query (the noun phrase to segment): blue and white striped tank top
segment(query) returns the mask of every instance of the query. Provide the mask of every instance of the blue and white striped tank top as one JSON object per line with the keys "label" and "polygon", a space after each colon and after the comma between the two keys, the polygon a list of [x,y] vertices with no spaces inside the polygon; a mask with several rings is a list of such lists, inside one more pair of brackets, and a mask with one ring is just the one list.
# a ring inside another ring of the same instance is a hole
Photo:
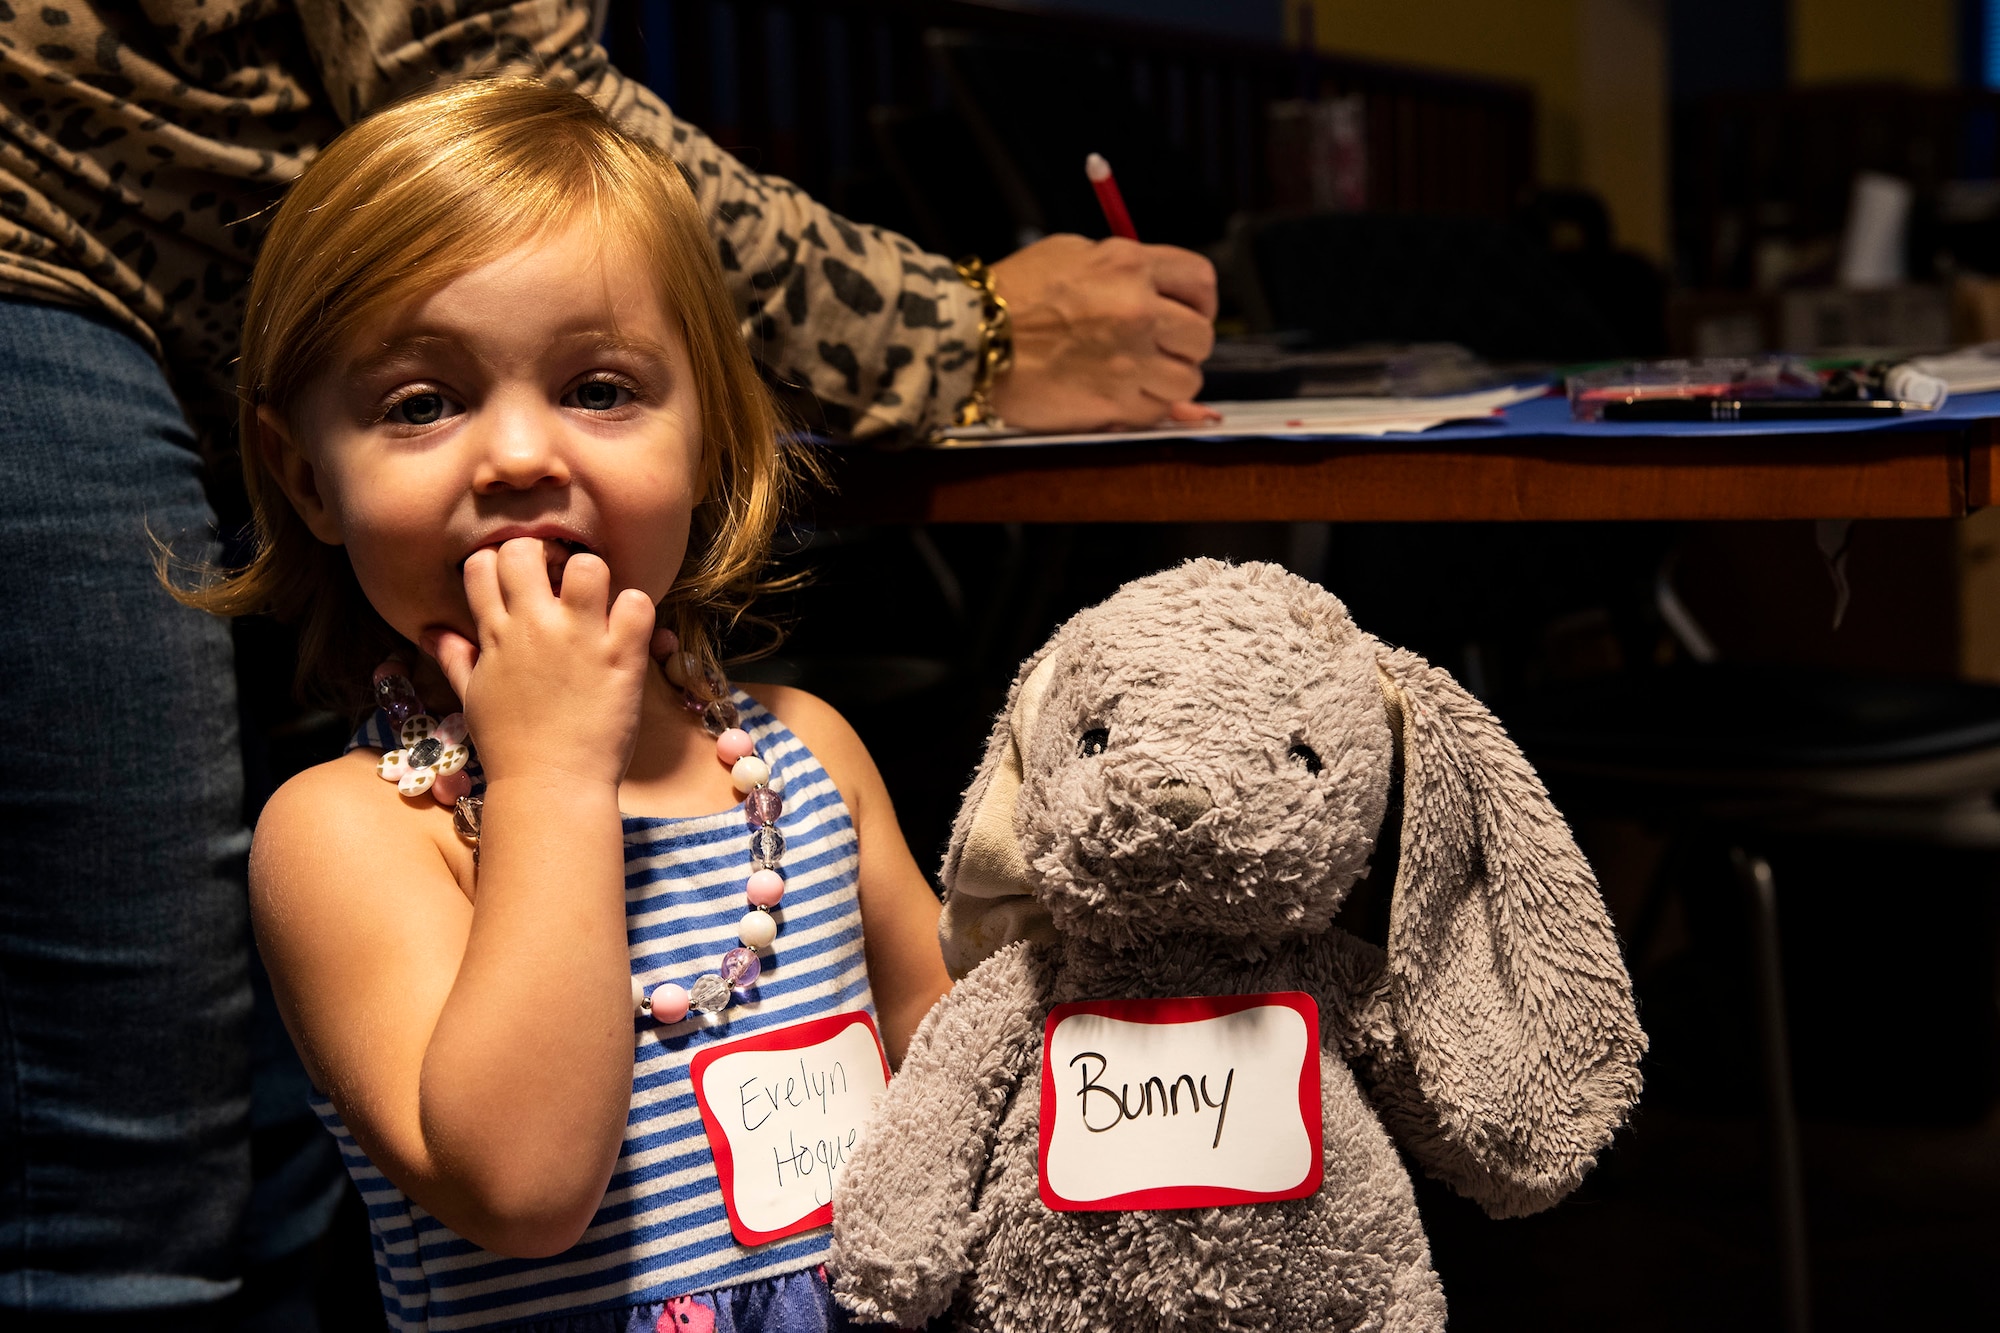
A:
{"label": "blue and white striped tank top", "polygon": [[[874,1010],[864,962],[857,882],[858,842],[848,811],[828,774],[797,737],[740,690],[734,699],[784,798],[781,933],[765,954],[759,982],[721,1014],[667,1026],[636,1018],[632,1098],[623,1147],[603,1202],[578,1245],[544,1259],[508,1259],[482,1249],[445,1227],[374,1168],[324,1096],[313,1107],[334,1137],[368,1208],[379,1284],[391,1329],[442,1333],[598,1310],[612,1311],[813,1268],[826,1260],[830,1229],[823,1227],[750,1249],[734,1242],[689,1074],[689,1060],[698,1049],[829,1013]],[[670,980],[686,985],[735,944],[749,862],[746,814],[739,808],[690,818],[625,817],[627,925],[632,974],[647,987]],[[349,744],[382,748],[395,745],[387,716],[377,713]]]}

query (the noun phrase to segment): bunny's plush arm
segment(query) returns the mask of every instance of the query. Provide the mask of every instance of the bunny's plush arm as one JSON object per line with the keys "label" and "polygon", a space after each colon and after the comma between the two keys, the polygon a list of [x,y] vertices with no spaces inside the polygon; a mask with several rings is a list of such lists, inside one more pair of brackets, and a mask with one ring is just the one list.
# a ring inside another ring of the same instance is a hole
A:
{"label": "bunny's plush arm", "polygon": [[1414,1064],[1397,1028],[1393,1011],[1388,956],[1383,949],[1335,927],[1317,941],[1305,969],[1305,978],[1320,1008],[1323,1046],[1338,1054],[1355,1074],[1371,1106],[1393,1139],[1425,1173],[1452,1186],[1457,1192],[1489,1206],[1510,1196],[1507,1180],[1484,1165],[1442,1129],[1436,1110],[1425,1100]]}
{"label": "bunny's plush arm", "polygon": [[1302,964],[1303,976],[1321,1011],[1322,1045],[1338,1053],[1357,1073],[1368,1075],[1383,1059],[1393,1059],[1398,1042],[1390,1006],[1387,958],[1383,950],[1335,926],[1311,942]]}
{"label": "bunny's plush arm", "polygon": [[863,1319],[915,1328],[947,1310],[964,1275],[981,1226],[973,1201],[1001,1121],[1030,1061],[1038,1057],[1037,1037],[1047,1008],[1045,979],[1032,946],[1017,942],[979,965],[935,1006],[919,1027],[907,1055],[861,1144],[842,1172],[835,1194],[831,1266],[834,1292],[841,1303]]}

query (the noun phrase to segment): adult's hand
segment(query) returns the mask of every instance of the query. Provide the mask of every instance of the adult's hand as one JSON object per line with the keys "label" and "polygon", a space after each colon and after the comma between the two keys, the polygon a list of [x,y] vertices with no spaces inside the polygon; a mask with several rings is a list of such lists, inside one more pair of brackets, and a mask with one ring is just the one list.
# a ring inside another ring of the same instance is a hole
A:
{"label": "adult's hand", "polygon": [[1207,259],[1188,250],[1115,238],[1094,242],[1077,235],[1052,235],[993,264],[995,293],[1008,303],[1014,343],[1014,368],[993,386],[991,404],[1008,425],[1034,430],[1082,430],[1210,419],[1215,414],[1192,401],[1203,380],[1199,367],[1211,351],[1217,302],[1215,269]]}

